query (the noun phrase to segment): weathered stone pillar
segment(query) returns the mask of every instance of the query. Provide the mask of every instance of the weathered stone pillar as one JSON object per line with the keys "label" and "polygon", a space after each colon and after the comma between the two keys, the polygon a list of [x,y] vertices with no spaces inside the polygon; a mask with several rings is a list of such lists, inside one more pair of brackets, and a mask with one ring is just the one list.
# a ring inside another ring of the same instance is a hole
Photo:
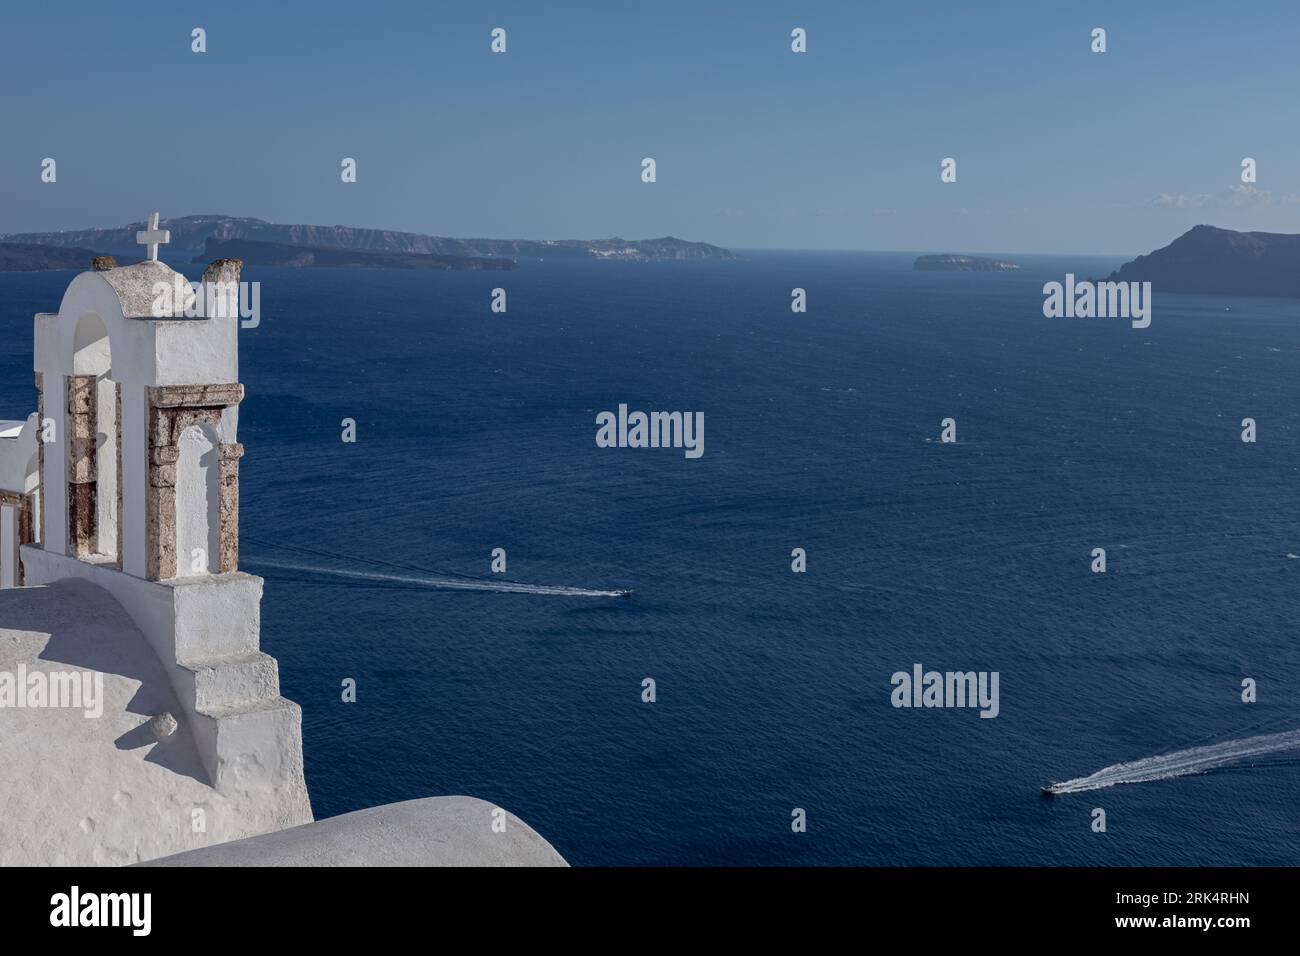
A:
{"label": "weathered stone pillar", "polygon": [[81,375],[68,377],[67,415],[68,475],[68,553],[80,557],[96,553],[96,466],[97,450],[96,375]]}
{"label": "weathered stone pillar", "polygon": [[243,262],[238,259],[219,258],[210,263],[205,269],[203,276],[205,313],[209,318],[239,318],[239,283]]}
{"label": "weathered stone pillar", "polygon": [[33,494],[22,494],[20,498],[17,526],[19,549],[19,558],[16,570],[15,583],[21,587],[24,583],[24,577],[20,546],[33,543]]}
{"label": "weathered stone pillar", "polygon": [[[243,398],[243,386],[238,384],[200,386],[180,385],[148,388],[148,486],[146,490],[146,577],[151,580],[165,580],[177,576],[176,465],[179,458],[179,438],[186,428],[197,423],[207,424],[219,435],[222,410],[238,404]],[[218,516],[219,552],[213,574],[238,570],[238,463],[244,448],[238,443],[223,443],[218,446]]]}
{"label": "weathered stone pillar", "polygon": [[244,452],[242,443],[224,443],[219,446],[219,480],[220,544],[217,574],[238,571],[239,543],[239,464]]}
{"label": "weathered stone pillar", "polygon": [[229,283],[239,283],[243,263],[241,259],[226,258],[218,258],[210,263],[205,269],[203,277],[203,282],[216,284]]}
{"label": "weathered stone pillar", "polygon": [[146,578],[152,580],[162,580],[174,577],[176,573],[176,518],[175,495],[176,463],[179,453],[172,432],[172,421],[166,411],[155,406],[151,400],[148,412],[148,436],[149,444],[145,512]]}

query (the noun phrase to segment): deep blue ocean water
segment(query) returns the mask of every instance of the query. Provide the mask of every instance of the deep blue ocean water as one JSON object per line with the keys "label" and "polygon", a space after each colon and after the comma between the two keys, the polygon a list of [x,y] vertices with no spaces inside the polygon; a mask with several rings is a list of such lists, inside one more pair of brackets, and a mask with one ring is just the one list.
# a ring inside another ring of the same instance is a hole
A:
{"label": "deep blue ocean water", "polygon": [[[283,694],[303,704],[306,773],[317,817],[425,795],[467,793],[501,804],[531,823],[574,864],[1298,864],[1300,758],[1042,801],[1039,785],[1203,740],[1300,727],[1300,559],[1300,325],[1296,301],[1156,295],[1152,327],[1136,331],[1124,320],[1043,318],[1042,282],[1104,273],[1121,260],[1015,257],[1028,267],[1016,275],[915,273],[905,255],[751,252],[740,262],[638,264],[525,260],[514,274],[248,269],[262,284],[262,326],[241,332],[243,568],[265,575],[262,647],[280,660]],[[380,561],[489,578],[489,552],[507,548],[509,581],[636,589],[627,600],[441,590],[258,565],[258,558],[375,572]],[[70,273],[0,276],[5,332],[0,348],[0,418],[32,410],[31,314],[56,309]],[[998,670],[1001,716],[980,720],[975,710],[894,710],[889,676],[918,662],[937,670]],[[595,447],[595,414],[623,402],[634,409],[704,411],[706,453]],[[941,418],[957,419],[958,444],[939,444]],[[508,313],[489,312],[490,289],[508,288]],[[809,313],[790,313],[790,289],[808,289]],[[1240,703],[1242,677],[1259,680],[1259,703]],[[1108,573],[1089,573],[1091,548],[1107,548]],[[807,549],[808,573],[790,573],[791,548]],[[1240,442],[1240,420],[1258,420],[1259,443]],[[1107,809],[1108,833],[1091,832],[1091,808]],[[791,833],[793,807],[807,810],[808,833]],[[340,442],[342,418],[357,420],[358,442]],[[357,680],[358,702],[341,703],[340,682]],[[657,680],[657,703],[640,700],[645,676]]]}

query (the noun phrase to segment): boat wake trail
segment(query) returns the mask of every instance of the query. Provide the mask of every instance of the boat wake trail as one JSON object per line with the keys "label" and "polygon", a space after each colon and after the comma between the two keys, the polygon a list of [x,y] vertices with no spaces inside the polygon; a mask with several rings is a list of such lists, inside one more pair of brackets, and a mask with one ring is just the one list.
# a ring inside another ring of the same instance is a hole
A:
{"label": "boat wake trail", "polygon": [[1123,784],[1148,782],[1204,772],[1262,755],[1300,748],[1300,729],[1285,732],[1242,738],[1112,765],[1090,775],[1050,785],[1043,790],[1053,795],[1082,792]]}
{"label": "boat wake trail", "polygon": [[340,569],[260,558],[245,558],[246,563],[257,565],[379,583],[398,584],[444,589],[466,590],[578,597],[623,597],[631,594],[631,590],[602,590],[563,586],[555,586],[442,577],[426,574],[412,575]]}

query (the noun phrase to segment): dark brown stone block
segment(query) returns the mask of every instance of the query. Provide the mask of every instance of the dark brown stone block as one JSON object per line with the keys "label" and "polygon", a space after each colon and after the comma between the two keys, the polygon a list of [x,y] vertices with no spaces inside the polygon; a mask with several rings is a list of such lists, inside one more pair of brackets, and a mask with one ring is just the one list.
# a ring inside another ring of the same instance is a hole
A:
{"label": "dark brown stone block", "polygon": [[70,484],[68,494],[69,541],[68,546],[71,553],[77,556],[86,556],[94,553],[95,547],[96,489],[93,483],[87,484]]}

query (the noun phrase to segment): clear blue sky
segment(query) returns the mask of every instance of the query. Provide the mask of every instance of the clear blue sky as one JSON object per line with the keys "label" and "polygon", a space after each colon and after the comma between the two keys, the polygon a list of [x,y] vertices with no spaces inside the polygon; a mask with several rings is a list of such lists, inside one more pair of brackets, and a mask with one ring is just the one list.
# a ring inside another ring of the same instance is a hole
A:
{"label": "clear blue sky", "polygon": [[[1198,221],[1234,228],[1300,232],[1300,2],[989,0],[806,2],[336,2],[76,2],[3,4],[0,17],[0,233],[123,224],[158,208],[165,217],[204,212],[470,236],[546,238],[673,235],[738,247],[1133,253],[1161,246]],[[1242,187],[1239,163],[1248,155],[1260,164],[1256,188]],[[791,54],[788,34],[795,25],[808,29],[808,54]],[[489,53],[489,31],[498,25],[508,30],[508,53]],[[1088,34],[1097,25],[1108,30],[1108,53],[1091,54]],[[343,156],[359,160],[359,183],[339,182]],[[958,183],[939,182],[939,161],[957,158]],[[658,183],[639,182],[643,156],[658,160]],[[40,161],[58,160],[58,184],[40,183]],[[208,53],[190,53],[190,30],[207,29]]]}

